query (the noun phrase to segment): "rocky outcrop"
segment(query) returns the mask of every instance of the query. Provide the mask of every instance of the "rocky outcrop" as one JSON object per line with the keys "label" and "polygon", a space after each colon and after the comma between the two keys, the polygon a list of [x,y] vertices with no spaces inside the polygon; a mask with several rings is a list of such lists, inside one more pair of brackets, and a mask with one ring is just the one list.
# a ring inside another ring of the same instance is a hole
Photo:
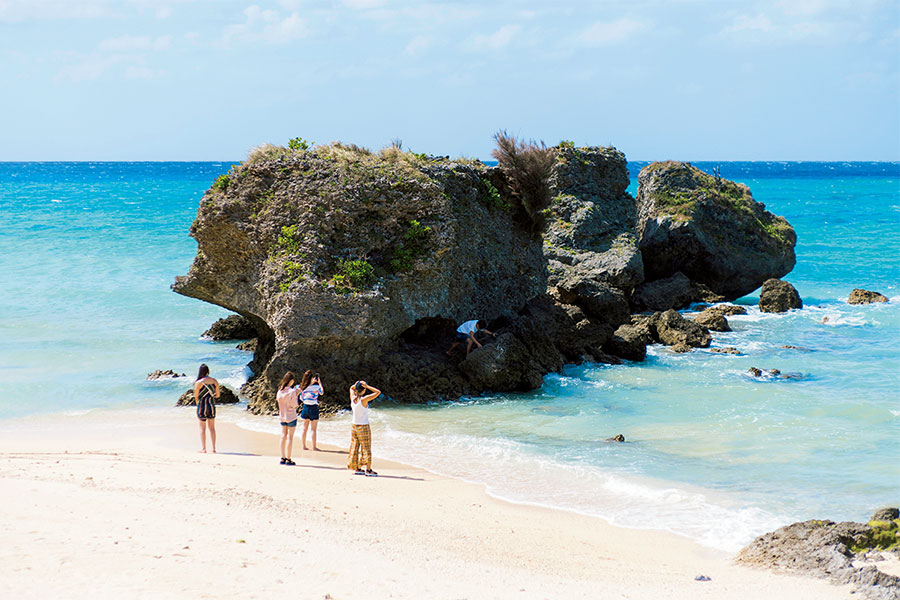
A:
{"label": "rocky outcrop", "polygon": [[[229,388],[220,384],[220,398],[216,399],[216,404],[234,404],[239,402],[238,396]],[[196,406],[196,401],[192,387],[183,393],[176,402],[176,406]]]}
{"label": "rocky outcrop", "polygon": [[800,309],[803,305],[802,301],[797,291],[790,283],[776,279],[769,279],[763,283],[760,293],[759,307],[762,312],[773,313],[778,313],[785,312],[792,309]]}
{"label": "rocky outcrop", "polygon": [[460,363],[459,367],[472,383],[480,388],[502,391],[525,391],[537,388],[542,384],[541,369],[533,363],[532,357],[523,343],[512,333],[504,333],[497,338],[496,342],[486,345],[479,351],[471,353],[467,359]]}
{"label": "rocky outcrop", "polygon": [[720,348],[710,348],[710,352],[726,354],[735,355],[739,355],[743,354],[735,347],[722,347]]}
{"label": "rocky outcrop", "polygon": [[716,310],[711,307],[701,312],[694,318],[694,322],[706,328],[711,331],[724,332],[732,331],[727,320],[723,315],[722,311]]}
{"label": "rocky outcrop", "polygon": [[685,308],[694,303],[705,302],[719,302],[726,300],[724,296],[717,294],[702,284],[693,282],[681,272],[676,272],[673,276],[645,283],[635,288],[630,299],[630,306],[634,312],[662,311]]}
{"label": "rocky outcrop", "polygon": [[707,174],[685,162],[665,162],[648,165],[639,174],[637,232],[646,278],[651,281],[668,277],[680,271],[694,282],[701,283],[727,299],[735,299],[757,289],[766,279],[782,277],[794,267],[796,235],[786,220],[765,210],[764,205],[753,200],[750,190],[744,185]]}
{"label": "rocky outcrop", "polygon": [[735,560],[740,563],[824,578],[839,584],[853,584],[856,592],[867,598],[878,600],[893,600],[900,597],[900,578],[878,570],[877,563],[867,561],[874,554],[889,551],[896,554],[900,548],[899,521],[883,521],[874,519],[867,524],[848,522],[835,523],[829,520],[811,520],[792,524],[758,537],[753,542],[738,553]]}
{"label": "rocky outcrop", "polygon": [[851,292],[848,299],[848,304],[886,303],[890,301],[887,297],[877,292],[870,291],[859,288],[855,288]]}
{"label": "rocky outcrop", "polygon": [[746,315],[747,311],[745,307],[731,304],[718,304],[706,308],[705,312],[720,314],[723,316]]}
{"label": "rocky outcrop", "polygon": [[651,331],[655,332],[654,338],[666,345],[675,346],[681,344],[691,347],[708,347],[712,341],[709,332],[705,327],[685,318],[675,310],[670,310],[655,314],[649,320]]}
{"label": "rocky outcrop", "polygon": [[184,373],[179,374],[172,370],[169,369],[165,370],[156,370],[148,374],[146,378],[148,380],[169,379],[182,377],[186,377],[186,374]]}
{"label": "rocky outcrop", "polygon": [[234,340],[247,340],[256,337],[257,333],[251,321],[239,315],[229,315],[229,316],[218,320],[202,335],[217,341]]}
{"label": "rocky outcrop", "polygon": [[619,326],[604,346],[604,350],[610,354],[634,361],[642,361],[646,356],[646,346],[653,341],[648,329],[641,329],[629,324]]}

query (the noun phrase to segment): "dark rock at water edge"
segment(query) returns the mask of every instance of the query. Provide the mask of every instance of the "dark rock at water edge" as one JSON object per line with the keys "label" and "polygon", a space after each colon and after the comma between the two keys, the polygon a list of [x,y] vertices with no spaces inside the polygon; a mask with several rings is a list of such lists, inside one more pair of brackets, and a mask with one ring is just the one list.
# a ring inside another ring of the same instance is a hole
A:
{"label": "dark rock at water edge", "polygon": [[739,355],[743,354],[735,347],[723,347],[721,348],[709,348],[710,352],[726,354],[735,355]]}
{"label": "dark rock at water edge", "polygon": [[858,288],[854,288],[851,292],[848,299],[848,304],[885,303],[890,301],[887,297],[879,293]]}
{"label": "dark rock at water edge", "polygon": [[186,377],[186,374],[184,373],[179,374],[172,370],[169,369],[165,370],[156,370],[148,374],[146,378],[148,380],[168,379],[173,378]]}
{"label": "dark rock at water edge", "polygon": [[777,279],[769,279],[764,282],[760,291],[759,307],[762,312],[773,313],[781,313],[793,309],[799,309],[803,307],[802,301],[797,291],[790,283]]}
{"label": "dark rock at water edge", "polygon": [[694,282],[703,284],[726,299],[735,299],[756,289],[767,279],[781,277],[790,272],[795,263],[796,236],[788,221],[765,210],[764,205],[753,200],[750,190],[744,185],[704,173],[688,163],[670,162],[648,164],[639,175],[637,233],[644,264],[645,277],[652,281],[681,272]]}
{"label": "dark rock at water edge", "polygon": [[719,314],[723,316],[743,315],[747,315],[747,310],[745,307],[731,304],[719,304],[707,307],[704,312],[713,314]]}
{"label": "dark rock at water edge", "polygon": [[542,382],[541,368],[533,363],[532,357],[525,345],[512,333],[503,333],[495,342],[473,352],[458,366],[476,387],[498,391],[525,391],[539,388]]}
{"label": "dark rock at water edge", "polygon": [[617,328],[609,339],[603,346],[604,350],[613,355],[621,357],[628,360],[637,361],[641,361],[645,359],[646,355],[646,346],[653,341],[648,329],[642,329],[629,324],[624,324]]}
{"label": "dark rock at water edge", "polygon": [[[221,397],[216,399],[216,404],[234,404],[239,402],[239,398],[232,390],[225,386],[220,384],[219,388]],[[193,388],[190,388],[182,394],[176,402],[176,406],[196,406],[196,400],[194,397]]]}
{"label": "dark rock at water edge", "polygon": [[717,311],[711,308],[707,308],[694,318],[694,322],[705,327],[711,331],[724,332],[732,331],[727,320],[720,311]]}
{"label": "dark rock at water edge", "polygon": [[650,329],[655,332],[654,338],[666,345],[675,346],[681,344],[691,347],[708,347],[712,341],[707,328],[685,318],[676,311],[671,309],[664,312],[654,314],[649,321]]}
{"label": "dark rock at water edge", "polygon": [[257,331],[249,319],[239,315],[229,315],[229,316],[218,320],[206,331],[202,335],[217,341],[234,340],[248,340],[257,336]]}
{"label": "dark rock at water edge", "polygon": [[893,600],[900,597],[900,578],[879,571],[873,563],[854,566],[854,561],[864,559],[871,551],[888,551],[897,555],[900,544],[897,520],[885,521],[872,519],[868,524],[849,522],[836,523],[829,520],[811,520],[792,524],[758,537],[753,542],[738,553],[735,560],[740,563],[825,578],[839,584],[853,584],[857,593],[874,600]]}

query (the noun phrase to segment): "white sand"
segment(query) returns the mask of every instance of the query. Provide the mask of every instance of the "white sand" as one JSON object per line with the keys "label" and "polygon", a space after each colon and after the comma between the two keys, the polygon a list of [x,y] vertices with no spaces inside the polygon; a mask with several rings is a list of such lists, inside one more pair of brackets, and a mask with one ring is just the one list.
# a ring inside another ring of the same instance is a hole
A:
{"label": "white sand", "polygon": [[[616,528],[599,519],[553,510],[511,504],[488,497],[481,487],[375,458],[380,478],[357,477],[345,469],[345,451],[305,452],[295,451],[296,467],[278,465],[278,437],[219,423],[219,454],[200,455],[196,421],[185,414],[113,427],[107,417],[69,417],[49,426],[34,424],[0,432],[0,598],[314,598],[517,599],[546,598],[747,599],[850,598],[850,588],[834,586],[820,580],[768,573],[732,564],[731,559],[672,534]],[[707,582],[693,581],[700,573],[712,578]]]}

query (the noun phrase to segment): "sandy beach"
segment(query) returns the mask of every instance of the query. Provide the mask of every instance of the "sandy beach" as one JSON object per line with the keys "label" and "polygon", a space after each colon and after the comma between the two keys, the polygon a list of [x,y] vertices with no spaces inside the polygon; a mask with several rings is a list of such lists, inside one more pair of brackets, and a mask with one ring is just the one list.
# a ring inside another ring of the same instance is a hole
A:
{"label": "sandy beach", "polygon": [[[492,499],[481,487],[400,464],[376,460],[380,478],[357,477],[345,469],[346,450],[327,446],[322,452],[295,451],[296,467],[279,466],[277,436],[248,431],[226,422],[219,423],[219,454],[200,454],[196,422],[185,413],[150,419],[126,419],[117,427],[103,413],[58,419],[48,426],[34,422],[4,431],[0,443],[0,511],[4,540],[0,550],[0,579],[6,598],[252,598],[292,596],[302,598],[660,598],[709,599],[850,598],[850,591],[818,580],[763,572],[733,565],[730,557],[669,533],[616,528],[597,518]],[[712,580],[694,581],[701,573]]]}

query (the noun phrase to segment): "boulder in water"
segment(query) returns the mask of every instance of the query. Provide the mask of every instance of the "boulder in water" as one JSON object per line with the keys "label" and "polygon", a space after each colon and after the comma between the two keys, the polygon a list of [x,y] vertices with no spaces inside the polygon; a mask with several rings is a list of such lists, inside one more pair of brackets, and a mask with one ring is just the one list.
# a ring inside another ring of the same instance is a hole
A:
{"label": "boulder in water", "polygon": [[703,326],[685,318],[676,311],[671,309],[664,312],[654,314],[650,320],[650,325],[655,334],[655,338],[664,344],[674,346],[682,344],[692,347],[708,347],[711,342],[709,331]]}
{"label": "boulder in water", "polygon": [[887,297],[879,293],[858,288],[854,288],[851,292],[848,299],[848,304],[885,303],[890,301]]}
{"label": "boulder in water", "polygon": [[796,289],[790,283],[777,279],[769,279],[763,283],[760,293],[759,307],[762,312],[773,313],[780,313],[785,312],[791,309],[799,309],[803,307],[802,301]]}

